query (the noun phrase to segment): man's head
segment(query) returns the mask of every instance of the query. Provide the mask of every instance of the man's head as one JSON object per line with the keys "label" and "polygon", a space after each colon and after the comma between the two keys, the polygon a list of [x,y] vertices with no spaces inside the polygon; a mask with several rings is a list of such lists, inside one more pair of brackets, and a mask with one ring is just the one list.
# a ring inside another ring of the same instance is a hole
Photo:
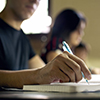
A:
{"label": "man's head", "polygon": [[21,20],[22,21],[26,19],[30,18],[35,11],[39,4],[39,1],[41,0],[7,0],[7,3],[5,8],[7,12],[8,10],[9,14],[10,14],[17,20]]}

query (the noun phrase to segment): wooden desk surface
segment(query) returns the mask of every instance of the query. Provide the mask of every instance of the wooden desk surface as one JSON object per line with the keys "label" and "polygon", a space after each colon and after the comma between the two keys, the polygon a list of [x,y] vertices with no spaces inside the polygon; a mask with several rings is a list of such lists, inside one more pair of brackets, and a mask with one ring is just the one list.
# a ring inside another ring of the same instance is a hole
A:
{"label": "wooden desk surface", "polygon": [[58,93],[44,92],[39,92],[25,91],[10,91],[6,90],[8,91],[0,91],[0,100],[24,100],[22,99],[27,100],[47,100],[45,99],[50,100],[100,100],[100,90],[99,92],[91,93]]}

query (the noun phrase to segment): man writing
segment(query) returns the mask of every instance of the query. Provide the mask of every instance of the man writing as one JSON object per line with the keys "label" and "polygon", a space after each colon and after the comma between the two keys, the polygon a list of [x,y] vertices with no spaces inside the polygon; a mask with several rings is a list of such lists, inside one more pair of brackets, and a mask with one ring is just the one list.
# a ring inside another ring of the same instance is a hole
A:
{"label": "man writing", "polygon": [[[64,53],[59,55],[47,64],[45,65],[43,61],[41,60],[39,56],[35,54],[35,53],[32,49],[29,42],[21,28],[21,23],[25,20],[31,17],[32,15],[35,11],[38,6],[40,1],[38,0],[7,0],[7,1],[6,5],[4,9],[0,14],[0,86],[13,87],[18,88],[22,88],[24,84],[48,84],[57,80],[58,80],[61,82],[77,82],[81,80],[82,78],[81,70],[84,74],[87,79],[91,79],[91,75],[90,72],[84,62],[77,57],[68,53],[69,52],[62,52]],[[35,68],[33,69],[27,69],[29,68]]]}

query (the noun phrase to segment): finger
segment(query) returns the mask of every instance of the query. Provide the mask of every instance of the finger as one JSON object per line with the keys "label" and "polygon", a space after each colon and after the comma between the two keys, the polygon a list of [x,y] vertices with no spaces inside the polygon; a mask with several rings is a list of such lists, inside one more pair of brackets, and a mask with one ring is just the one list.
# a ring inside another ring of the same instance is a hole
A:
{"label": "finger", "polygon": [[90,79],[91,79],[91,73],[83,60],[76,56],[69,53],[70,52],[64,51],[65,54],[66,52],[69,58],[70,58],[78,64],[80,65],[81,69],[84,74],[85,78]]}
{"label": "finger", "polygon": [[59,80],[63,82],[69,82],[70,80],[68,76],[57,67],[55,70],[57,71],[53,71],[51,76],[52,80],[53,83],[55,80]]}
{"label": "finger", "polygon": [[[62,63],[62,67],[59,66],[63,72],[67,74],[70,78],[72,82],[76,82],[75,81],[77,82],[81,80],[82,79],[81,68],[79,64],[78,64],[73,60],[68,57],[67,55],[67,58],[65,54],[64,54],[61,59],[62,61],[62,58],[64,63]],[[66,58],[68,59],[65,59]],[[60,65],[61,65],[61,64],[60,63]],[[66,65],[67,65],[67,66],[66,67]]]}
{"label": "finger", "polygon": [[59,67],[62,72],[69,77],[70,81],[71,82],[75,82],[76,81],[76,77],[75,73],[72,68],[67,65],[66,63],[62,63],[58,65],[61,65]]}

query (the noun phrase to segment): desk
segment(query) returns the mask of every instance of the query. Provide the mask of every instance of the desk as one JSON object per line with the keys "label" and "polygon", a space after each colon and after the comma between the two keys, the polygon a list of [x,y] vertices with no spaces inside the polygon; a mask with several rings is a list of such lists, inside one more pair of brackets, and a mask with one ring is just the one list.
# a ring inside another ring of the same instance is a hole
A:
{"label": "desk", "polygon": [[23,91],[19,90],[21,91],[16,91],[12,90],[14,91],[10,91],[6,90],[8,91],[0,91],[0,100],[47,100],[45,99],[50,100],[100,100],[100,90],[99,92],[91,93],[58,93],[44,92],[40,92],[26,91],[21,90]]}

